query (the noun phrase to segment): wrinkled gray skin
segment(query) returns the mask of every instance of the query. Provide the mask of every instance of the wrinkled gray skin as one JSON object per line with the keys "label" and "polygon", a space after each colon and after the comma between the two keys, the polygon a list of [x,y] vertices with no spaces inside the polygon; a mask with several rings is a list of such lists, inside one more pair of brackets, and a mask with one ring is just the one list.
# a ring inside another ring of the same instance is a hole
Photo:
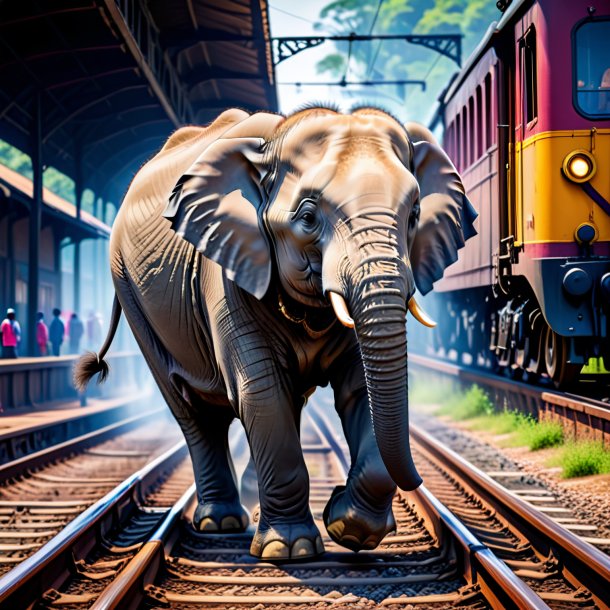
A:
{"label": "wrinkled gray skin", "polygon": [[[331,383],[353,463],[345,487],[336,489],[325,510],[325,524],[332,539],[353,550],[374,548],[394,526],[391,503],[395,488],[414,489],[421,481],[411,461],[408,435],[406,305],[417,286],[426,293],[472,232],[473,213],[454,168],[427,130],[418,126],[402,126],[382,111],[368,108],[345,115],[326,108],[312,108],[288,117],[230,109],[207,128],[188,127],[175,132],[160,153],[137,173],[115,222],[111,240],[112,271],[118,299],[158,384],[187,439],[193,463],[199,501],[194,526],[204,531],[241,530],[249,523],[236,488],[227,442],[228,425],[238,416],[245,429],[258,476],[261,514],[251,553],[267,560],[314,556],[324,549],[308,505],[308,476],[299,443],[299,421],[304,399],[315,387]],[[355,323],[355,330],[341,326],[328,302],[330,291],[343,295]]]}

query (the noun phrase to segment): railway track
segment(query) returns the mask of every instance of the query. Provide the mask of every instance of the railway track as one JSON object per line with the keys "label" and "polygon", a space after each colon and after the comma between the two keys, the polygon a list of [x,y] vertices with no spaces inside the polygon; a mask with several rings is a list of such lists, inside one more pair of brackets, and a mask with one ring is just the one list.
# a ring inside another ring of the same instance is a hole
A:
{"label": "railway track", "polygon": [[[387,536],[377,550],[353,554],[325,537],[326,554],[313,561],[282,563],[261,562],[248,555],[253,529],[241,534],[204,534],[194,531],[189,521],[197,501],[189,461],[181,442],[136,472],[0,581],[0,608],[124,609],[192,608],[248,610],[317,608],[476,608],[608,608],[606,585],[610,578],[610,560],[556,526],[553,522],[415,427],[414,456],[427,484],[415,492],[396,494],[393,505],[398,531]],[[303,428],[303,445],[311,483],[310,503],[321,532],[326,532],[322,522],[322,511],[335,485],[344,483],[347,471],[346,448],[338,438],[334,424],[326,420],[324,399],[314,397]],[[231,445],[243,448],[243,435]]]}
{"label": "railway track", "polygon": [[[167,421],[161,409],[146,411],[77,438],[0,466],[0,576],[5,575],[46,544],[80,514],[153,457],[168,443]],[[160,419],[163,423],[147,424],[151,416]],[[178,431],[176,427],[173,443],[178,439]]]}
{"label": "railway track", "polygon": [[[195,503],[195,492],[191,486],[171,508],[155,530],[124,565],[116,560],[112,567],[103,562],[98,568],[110,567],[116,577],[100,592],[75,592],[75,585],[68,585],[35,607],[94,608],[257,608],[348,608],[387,606],[400,608],[413,602],[420,607],[441,608],[460,606],[466,608],[547,608],[545,604],[453,517],[449,511],[424,488],[415,494],[398,494],[393,502],[398,531],[373,552],[356,554],[349,552],[326,539],[327,554],[315,561],[275,564],[256,560],[248,554],[252,533],[212,535],[195,532],[188,522]],[[347,463],[343,450],[326,420],[312,413],[312,420],[304,431],[304,450],[311,478],[311,506],[320,526],[323,508],[334,486],[345,481]],[[114,561],[102,555],[101,562]],[[89,556],[86,565],[94,566]]]}
{"label": "railway track", "polygon": [[545,506],[549,499],[543,494],[518,494],[510,491],[418,427],[411,425],[411,432],[414,443],[414,457],[428,488],[449,507],[468,528],[476,535],[544,600],[556,608],[597,607],[607,608],[610,603],[610,558],[557,523],[549,515],[557,508]]}

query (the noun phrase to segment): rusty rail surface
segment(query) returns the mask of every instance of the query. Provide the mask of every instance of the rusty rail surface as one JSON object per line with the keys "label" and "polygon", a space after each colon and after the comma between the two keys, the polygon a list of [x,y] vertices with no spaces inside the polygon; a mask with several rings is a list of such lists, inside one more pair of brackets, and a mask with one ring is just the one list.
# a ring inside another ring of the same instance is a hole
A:
{"label": "rusty rail surface", "polygon": [[610,444],[610,404],[598,399],[559,392],[551,389],[531,385],[526,383],[497,376],[487,372],[414,354],[409,356],[409,363],[414,369],[431,371],[446,375],[465,383],[476,383],[487,391],[495,404],[501,406],[508,404],[512,408],[529,414],[536,418],[554,420],[561,424],[568,436],[579,439],[598,440],[605,444]]}
{"label": "rusty rail surface", "polygon": [[[195,491],[192,487],[179,500],[158,528],[113,582],[91,606],[92,610],[138,608],[145,600],[165,605],[169,603],[245,607],[260,604],[270,605],[335,604],[355,602],[359,598],[348,595],[338,598],[313,593],[299,594],[296,590],[301,587],[348,585],[382,586],[397,582],[413,582],[407,577],[385,577],[344,575],[339,577],[291,577],[283,573],[279,575],[251,576],[241,573],[242,569],[276,569],[277,565],[266,562],[206,562],[172,558],[172,551],[180,536],[184,534],[183,516],[192,510],[196,500]],[[417,514],[425,516],[426,527],[439,547],[456,549],[458,560],[472,598],[476,600],[482,591],[486,602],[493,608],[547,608],[549,607],[502,563],[441,504],[423,487],[413,494],[402,494],[398,499],[417,508]],[[204,586],[204,590],[178,594],[165,591],[160,583],[163,572],[172,571],[179,565],[186,566],[195,565],[212,569],[221,567],[223,575],[228,569],[237,568],[240,572],[234,576],[192,575],[185,581]],[[388,548],[356,556],[342,552],[329,552],[324,558],[291,565],[295,569],[365,569],[376,565],[375,554],[389,555],[393,549]],[[322,437],[317,455],[335,458],[337,471],[343,479],[347,474],[344,450],[332,432],[332,425],[315,410],[311,414],[314,428]],[[387,607],[419,602],[443,605],[463,598],[454,594],[428,594],[423,596],[387,597],[380,602],[380,606]],[[279,586],[288,589],[281,593],[219,594],[206,589],[234,583],[264,587]],[[210,553],[240,554],[247,551],[241,547],[245,539],[243,534],[218,536],[219,547],[234,540],[238,547],[235,551],[210,549]],[[315,445],[308,445],[307,454],[316,455]],[[401,565],[397,555],[396,561],[389,561],[388,565]],[[400,541],[401,536],[395,536],[387,542]],[[349,562],[357,557],[356,563]]]}
{"label": "rusty rail surface", "polygon": [[565,571],[569,581],[576,579],[576,586],[581,585],[590,591],[599,607],[607,607],[610,603],[610,591],[607,586],[610,581],[610,557],[578,537],[526,502],[509,491],[493,479],[417,426],[411,424],[411,435],[417,446],[421,447],[436,460],[440,469],[449,473],[465,487],[470,489],[498,514],[502,515],[523,534],[526,539],[544,555],[557,558]]}
{"label": "rusty rail surface", "polygon": [[56,536],[36,552],[0,579],[0,608],[25,608],[39,599],[44,592],[52,586],[56,587],[67,579],[93,548],[113,528],[126,521],[132,514],[145,496],[164,474],[170,471],[187,456],[186,444],[182,439],[167,451],[126,479],[96,503],[92,505],[71,522]]}

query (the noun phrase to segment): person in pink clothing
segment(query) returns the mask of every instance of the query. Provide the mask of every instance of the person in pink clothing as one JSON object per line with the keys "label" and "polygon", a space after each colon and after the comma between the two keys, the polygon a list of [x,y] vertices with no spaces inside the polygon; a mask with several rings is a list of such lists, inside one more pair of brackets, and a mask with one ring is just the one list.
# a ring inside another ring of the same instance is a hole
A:
{"label": "person in pink clothing", "polygon": [[15,313],[14,309],[10,308],[7,311],[7,316],[0,325],[0,331],[2,335],[2,358],[8,359],[18,357],[18,348],[21,337],[21,331],[19,323],[15,320]]}
{"label": "person in pink clothing", "polygon": [[48,352],[48,347],[49,333],[48,328],[44,321],[44,316],[43,312],[38,312],[36,318],[37,316],[36,331],[36,336],[39,356],[47,356]]}

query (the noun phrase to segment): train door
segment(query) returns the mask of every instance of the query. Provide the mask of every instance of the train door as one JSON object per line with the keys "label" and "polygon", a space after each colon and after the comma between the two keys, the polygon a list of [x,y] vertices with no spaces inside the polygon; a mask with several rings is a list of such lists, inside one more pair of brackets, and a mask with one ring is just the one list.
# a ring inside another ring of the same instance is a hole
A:
{"label": "train door", "polygon": [[515,172],[514,214],[515,246],[521,246],[526,239],[526,230],[533,227],[533,197],[535,192],[534,173],[528,163],[531,164],[531,148],[526,152],[526,147],[532,143],[528,140],[532,133],[538,117],[537,83],[536,29],[533,21],[534,11],[530,10],[515,26],[515,102],[514,106]]}

